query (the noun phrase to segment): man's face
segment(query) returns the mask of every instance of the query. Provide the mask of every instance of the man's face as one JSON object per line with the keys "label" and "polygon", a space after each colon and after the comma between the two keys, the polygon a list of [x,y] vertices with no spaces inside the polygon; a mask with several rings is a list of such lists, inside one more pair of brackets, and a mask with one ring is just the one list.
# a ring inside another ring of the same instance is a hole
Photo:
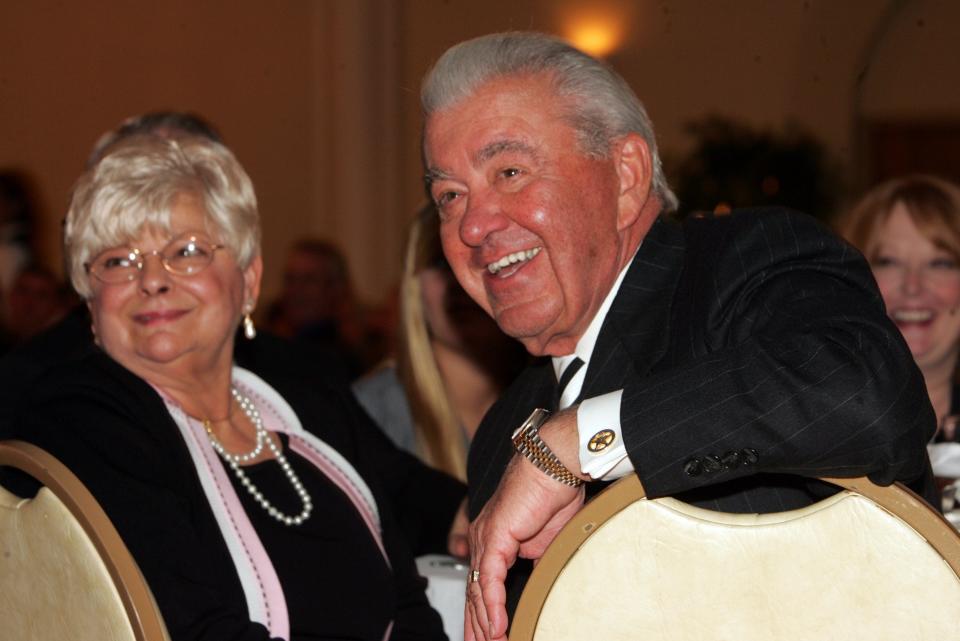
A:
{"label": "man's face", "polygon": [[620,182],[614,159],[594,159],[581,152],[574,130],[564,118],[564,105],[544,76],[513,76],[490,81],[471,96],[428,118],[425,130],[425,155],[432,195],[441,213],[441,238],[447,259],[465,290],[496,320],[504,332],[522,341],[532,354],[570,354],[615,280],[623,253],[618,221]]}

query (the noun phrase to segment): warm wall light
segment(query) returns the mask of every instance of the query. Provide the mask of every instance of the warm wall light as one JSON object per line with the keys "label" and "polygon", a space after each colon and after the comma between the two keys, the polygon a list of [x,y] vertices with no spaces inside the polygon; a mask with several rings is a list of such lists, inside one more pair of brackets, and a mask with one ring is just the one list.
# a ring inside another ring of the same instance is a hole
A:
{"label": "warm wall light", "polygon": [[603,57],[611,53],[622,43],[624,36],[624,26],[628,19],[624,12],[619,10],[614,6],[600,6],[589,10],[574,12],[564,18],[564,32],[566,39],[578,48],[589,54],[598,57]]}

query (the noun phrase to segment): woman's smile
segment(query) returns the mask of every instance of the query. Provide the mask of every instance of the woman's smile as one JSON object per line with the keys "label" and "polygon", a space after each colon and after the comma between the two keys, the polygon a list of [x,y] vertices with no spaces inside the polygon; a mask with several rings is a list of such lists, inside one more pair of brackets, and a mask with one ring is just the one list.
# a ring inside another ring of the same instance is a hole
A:
{"label": "woman's smile", "polygon": [[189,310],[181,309],[173,309],[169,310],[162,310],[138,313],[133,315],[134,321],[140,324],[148,326],[157,325],[178,320],[189,312]]}

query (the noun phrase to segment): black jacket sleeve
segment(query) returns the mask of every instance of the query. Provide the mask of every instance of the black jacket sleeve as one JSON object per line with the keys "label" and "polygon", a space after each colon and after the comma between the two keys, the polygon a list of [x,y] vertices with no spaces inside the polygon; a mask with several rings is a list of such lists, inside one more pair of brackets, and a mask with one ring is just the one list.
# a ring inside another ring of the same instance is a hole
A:
{"label": "black jacket sleeve", "polygon": [[857,252],[804,216],[782,210],[692,222],[686,226],[685,277],[677,291],[671,326],[686,328],[683,337],[676,336],[672,365],[626,383],[622,399],[621,419],[631,460],[650,496],[670,495],[759,473],[785,473],[806,476],[870,476],[876,483],[907,482],[931,499],[925,445],[934,433],[935,421],[920,373],[898,331],[888,319],[866,263]]}

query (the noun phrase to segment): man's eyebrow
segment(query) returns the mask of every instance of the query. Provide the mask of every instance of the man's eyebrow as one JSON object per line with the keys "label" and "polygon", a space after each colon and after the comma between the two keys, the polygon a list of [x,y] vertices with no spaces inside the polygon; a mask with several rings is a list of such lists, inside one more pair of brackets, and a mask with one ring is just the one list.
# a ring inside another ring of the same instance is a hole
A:
{"label": "man's eyebrow", "polygon": [[450,177],[448,173],[442,169],[429,167],[425,173],[423,178],[426,184],[429,185],[434,181],[446,179]]}
{"label": "man's eyebrow", "polygon": [[[473,155],[472,161],[475,166],[479,166],[500,154],[508,152],[518,152],[525,153],[532,156],[536,155],[535,149],[527,143],[517,140],[498,140],[484,146]],[[424,174],[424,181],[428,185],[435,181],[440,180],[450,179],[451,175],[442,169],[434,167],[429,167]]]}
{"label": "man's eyebrow", "polygon": [[473,161],[476,166],[480,165],[502,153],[509,152],[519,152],[531,155],[535,155],[535,151],[533,147],[526,143],[518,140],[503,140],[495,141],[485,146],[473,155]]}

